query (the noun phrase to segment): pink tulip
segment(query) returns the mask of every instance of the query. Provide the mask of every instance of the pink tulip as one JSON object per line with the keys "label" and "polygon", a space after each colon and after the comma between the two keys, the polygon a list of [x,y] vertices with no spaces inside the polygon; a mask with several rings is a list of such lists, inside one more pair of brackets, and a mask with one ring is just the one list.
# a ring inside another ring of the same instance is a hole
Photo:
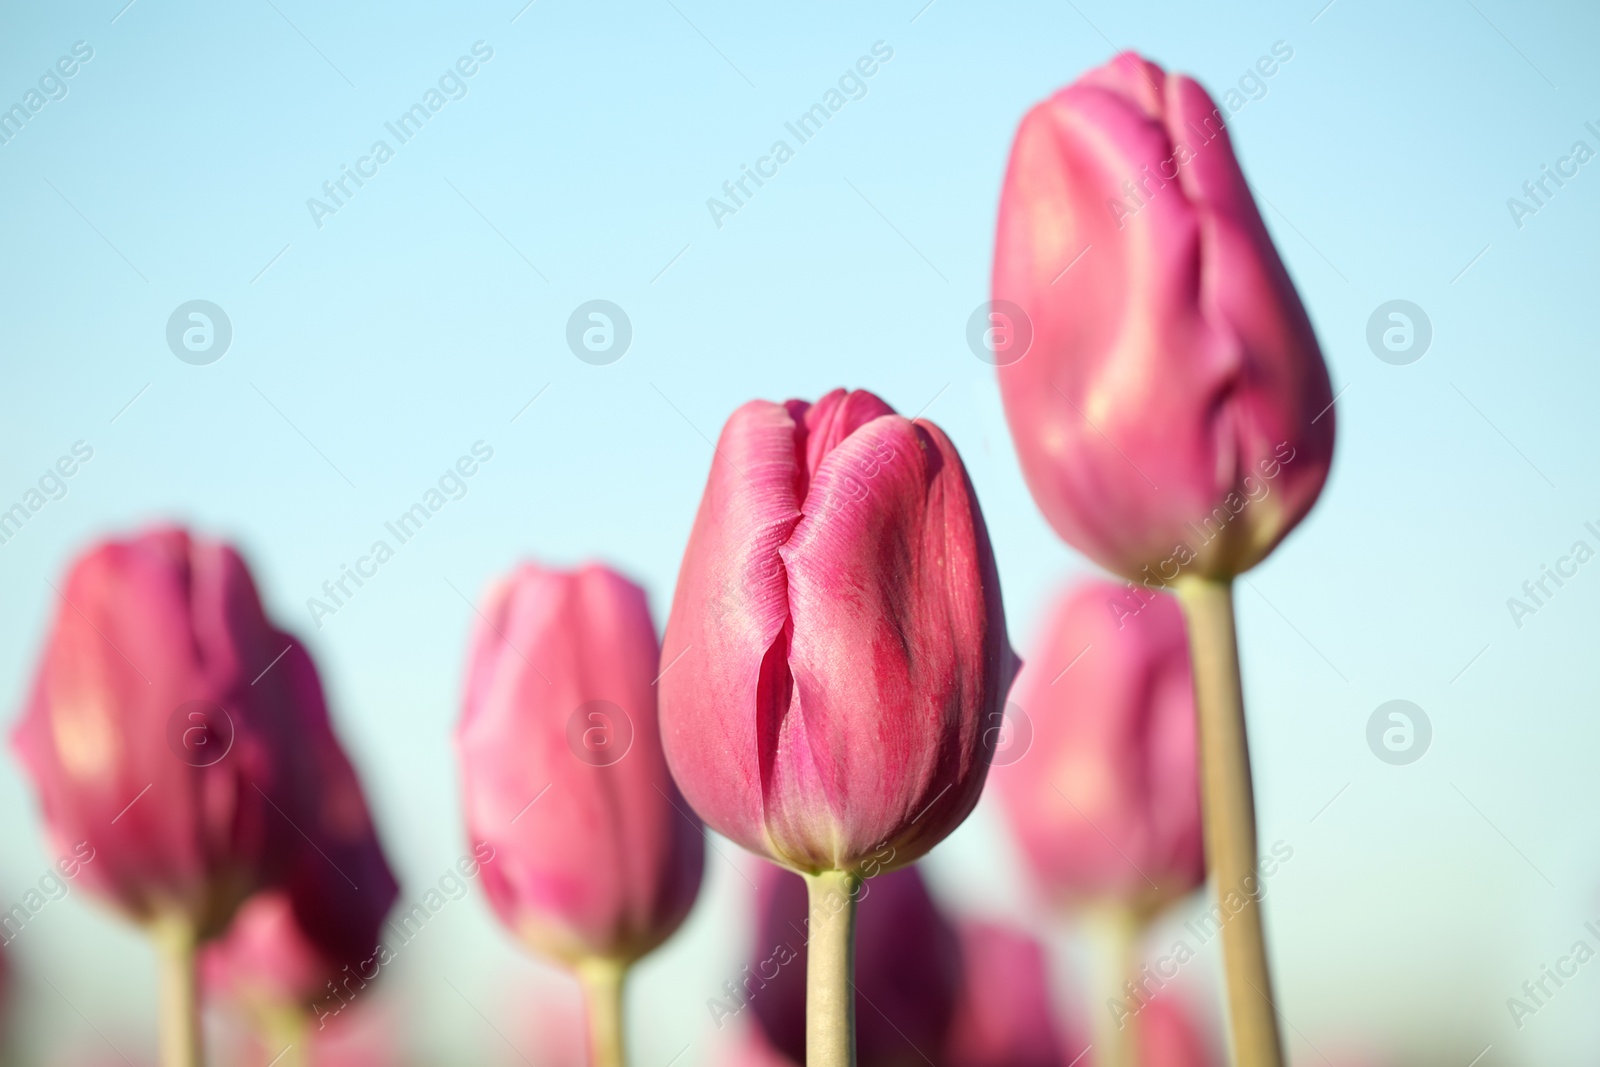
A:
{"label": "pink tulip", "polygon": [[191,940],[220,933],[244,898],[282,875],[300,837],[292,821],[299,813],[294,788],[300,782],[296,702],[310,699],[299,667],[307,662],[299,644],[268,622],[245,564],[232,547],[163,527],[124,541],[103,542],[77,559],[59,593],[55,616],[23,716],[13,733],[13,747],[37,790],[50,836],[58,852],[86,840],[95,850],[95,862],[82,866],[82,883],[137,921],[180,927]]}
{"label": "pink tulip", "polygon": [[963,973],[960,996],[952,1016],[944,1057],[935,1061],[947,1067],[1065,1067],[1078,1059],[1088,1042],[1064,1036],[1054,1017],[1047,960],[1043,947],[1033,938],[1006,926],[984,921],[963,921],[959,926]]}
{"label": "pink tulip", "polygon": [[[797,1062],[776,1049],[758,1028],[749,1028],[735,1037],[723,1050],[721,1058],[716,1061],[722,1067],[798,1067]],[[857,1067],[873,1067],[863,1060]]]}
{"label": "pink tulip", "polygon": [[[938,1056],[956,1003],[960,978],[960,951],[954,930],[936,907],[916,866],[875,877],[862,885],[858,909],[855,991],[859,1067],[908,1067]],[[802,879],[779,868],[764,864],[757,878],[758,924],[754,961],[739,978],[730,998],[720,1002],[724,1008],[750,1008],[766,1040],[777,1052],[797,1062],[805,1061],[807,938],[815,918],[809,914],[807,887]]]}
{"label": "pink tulip", "polygon": [[905,420],[872,393],[837,390],[815,403],[751,401],[736,411],[724,427],[680,573],[663,648],[662,725],[669,764],[690,803],[713,828],[750,850],[802,872],[857,870],[869,856],[884,867],[910,863],[962,822],[977,800],[989,762],[983,727],[999,711],[1013,671],[992,551],[973,491],[955,449],[931,422]]}
{"label": "pink tulip", "polygon": [[297,923],[289,895],[281,889],[265,890],[250,898],[241,908],[224,936],[206,946],[201,958],[202,973],[207,989],[253,1007],[272,1008],[313,1002],[342,968],[311,941]]}
{"label": "pink tulip", "polygon": [[613,571],[593,565],[565,573],[525,563],[490,590],[469,655],[463,713],[456,733],[468,833],[494,849],[495,861],[483,867],[482,884],[499,919],[534,949],[574,968],[591,959],[627,964],[655,948],[680,925],[697,895],[703,870],[703,833],[667,772],[659,740],[654,679],[659,669],[657,640],[643,590]]}
{"label": "pink tulip", "polygon": [[1211,1067],[1216,1062],[1208,1040],[1195,1023],[1186,1007],[1176,998],[1164,996],[1154,999],[1139,1012],[1139,1060],[1143,1067]]}
{"label": "pink tulip", "polygon": [[304,832],[284,878],[284,887],[262,891],[247,901],[224,936],[207,947],[201,963],[208,986],[260,1008],[310,1008],[320,1001],[337,1007],[377,977],[383,960],[378,950],[381,926],[399,891],[372,823],[358,778],[332,730],[309,659],[297,657],[278,666],[304,689],[304,698],[296,703],[301,751],[306,760],[299,826]]}
{"label": "pink tulip", "polygon": [[1031,724],[1033,743],[1023,756],[992,775],[1029,869],[1046,896],[1057,902],[1114,901],[1150,910],[1203,884],[1206,872],[1200,809],[1194,695],[1183,616],[1175,598],[1160,592],[1134,618],[1119,617],[1125,591],[1114,581],[1083,581],[1062,593],[1054,603],[1010,698]]}
{"label": "pink tulip", "polygon": [[993,275],[993,300],[1019,307],[1031,325],[1032,347],[998,372],[1008,418],[1029,487],[1047,518],[1064,539],[1109,569],[1131,579],[1164,585],[1180,574],[1230,578],[1259,562],[1311,508],[1327,476],[1335,440],[1330,383],[1309,319],[1275,250],[1223,128],[1224,117],[1200,85],[1126,52],[1031,110],[1018,129],[1002,194]]}

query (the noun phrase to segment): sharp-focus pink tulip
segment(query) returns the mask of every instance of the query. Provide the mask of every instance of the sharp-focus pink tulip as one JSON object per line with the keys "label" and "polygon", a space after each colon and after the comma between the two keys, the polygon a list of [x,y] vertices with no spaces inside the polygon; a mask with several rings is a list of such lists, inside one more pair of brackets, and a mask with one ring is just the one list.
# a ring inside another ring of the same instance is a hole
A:
{"label": "sharp-focus pink tulip", "polygon": [[1001,199],[993,278],[993,299],[1019,307],[1031,325],[1031,347],[999,371],[1002,396],[1027,483],[1057,533],[1103,566],[1130,579],[1165,584],[1181,573],[1229,578],[1260,561],[1311,508],[1328,474],[1335,436],[1329,377],[1306,313],[1266,230],[1223,128],[1224,117],[1200,85],[1126,52],[1031,110],[1018,128]]}
{"label": "sharp-focus pink tulip", "polygon": [[1191,891],[1205,882],[1205,865],[1199,789],[1194,696],[1184,621],[1176,599],[1165,593],[1154,594],[1136,616],[1120,613],[1126,591],[1113,581],[1093,580],[1069,588],[1055,601],[1012,693],[1013,717],[1031,722],[1033,744],[1021,757],[992,775],[1028,867],[1047,896],[1057,903],[1104,899],[1154,906]]}
{"label": "sharp-focus pink tulip", "polygon": [[[960,981],[960,951],[955,931],[938,910],[916,867],[906,867],[865,881],[858,899],[855,982],[856,994],[856,1050],[860,1067],[910,1067],[938,1054],[950,1024]],[[746,1001],[767,1041],[779,1054],[804,1063],[806,1035],[806,944],[809,906],[806,882],[789,872],[765,864],[757,879],[758,923],[755,960],[740,979],[735,992]]]}
{"label": "sharp-focus pink tulip", "polygon": [[82,867],[84,884],[136,920],[180,921],[203,938],[220,932],[244,898],[282,875],[300,837],[291,821],[300,813],[296,788],[302,780],[298,702],[310,699],[301,665],[309,664],[299,644],[267,621],[246,566],[233,548],[165,527],[128,540],[102,543],[77,559],[60,591],[57,610],[23,716],[13,734],[13,746],[37,790],[49,833],[58,851],[86,841],[95,849],[95,862]]}
{"label": "sharp-focus pink tulip", "polygon": [[712,827],[752,851],[804,872],[855,869],[871,854],[886,866],[909,863],[946,836],[970,812],[981,790],[990,757],[983,728],[1000,709],[1014,669],[992,551],[977,502],[955,448],[931,422],[905,420],[872,393],[837,390],[816,403],[751,401],[734,412],[722,432],[679,576],[663,650],[662,727],[669,763],[688,800]]}
{"label": "sharp-focus pink tulip", "polygon": [[944,1067],[1065,1067],[1075,1061],[1088,1042],[1064,1036],[1054,1017],[1047,960],[1043,947],[1035,939],[1008,927],[984,921],[966,921],[959,924],[963,976],[960,997],[954,1012],[943,1058],[936,1061]]}
{"label": "sharp-focus pink tulip", "polygon": [[643,590],[600,565],[564,573],[525,563],[489,592],[469,653],[463,714],[457,732],[468,833],[495,848],[495,861],[483,867],[483,884],[491,905],[504,923],[538,951],[570,965],[593,958],[629,963],[658,945],[680,925],[698,893],[704,861],[703,831],[676,790],[661,751],[654,685],[659,648]]}

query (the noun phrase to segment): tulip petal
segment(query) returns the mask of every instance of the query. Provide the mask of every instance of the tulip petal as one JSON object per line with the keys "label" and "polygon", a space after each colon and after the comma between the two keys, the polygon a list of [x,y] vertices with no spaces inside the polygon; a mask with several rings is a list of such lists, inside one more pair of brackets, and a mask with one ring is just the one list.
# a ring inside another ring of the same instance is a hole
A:
{"label": "tulip petal", "polygon": [[[719,812],[718,830],[752,851],[766,851],[768,844],[761,805],[762,753],[771,749],[762,736],[777,719],[767,710],[787,705],[789,691],[783,639],[788,621],[788,580],[778,551],[799,521],[806,472],[796,453],[804,444],[803,411],[755,400],[737,410],[723,429],[680,573],[662,651],[662,726],[673,775],[696,812]],[[696,773],[708,763],[727,770],[722,774]]]}
{"label": "tulip petal", "polygon": [[[894,838],[905,838],[902,862],[915,856],[913,820],[935,800],[965,814],[981,788],[984,766],[976,741],[980,719],[969,714],[994,688],[1000,660],[985,599],[981,559],[967,547],[975,542],[973,503],[955,450],[936,428],[887,415],[873,421],[831,450],[814,475],[803,518],[780,551],[787,568],[793,636],[788,659],[796,683],[765,792],[767,824],[779,851],[819,867],[843,866]],[[818,853],[817,841],[830,841],[831,851]],[[833,824],[819,835],[819,817]]]}

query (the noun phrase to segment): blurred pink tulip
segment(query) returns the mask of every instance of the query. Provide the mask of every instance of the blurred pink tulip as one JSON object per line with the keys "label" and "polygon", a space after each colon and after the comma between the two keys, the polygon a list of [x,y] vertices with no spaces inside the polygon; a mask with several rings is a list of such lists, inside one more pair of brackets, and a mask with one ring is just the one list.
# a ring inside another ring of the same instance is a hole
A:
{"label": "blurred pink tulip", "polygon": [[1032,745],[1019,759],[991,772],[1009,820],[1035,881],[1053,902],[1113,901],[1151,909],[1202,886],[1206,873],[1200,803],[1194,694],[1183,616],[1175,598],[1160,592],[1133,618],[1119,618],[1114,609],[1124,600],[1124,590],[1113,581],[1091,580],[1074,585],[1057,597],[1012,693],[1013,717],[1031,723]]}
{"label": "blurred pink tulip", "polygon": [[944,1067],[1064,1067],[1076,1061],[1088,1042],[1064,1035],[1054,1017],[1047,959],[1043,948],[1035,939],[1008,927],[984,921],[964,921],[959,926],[962,961],[961,993],[953,1014],[944,1057],[936,1061]]}
{"label": "blurred pink tulip", "polygon": [[[856,953],[856,1048],[860,1067],[906,1067],[927,1062],[942,1046],[957,999],[960,980],[960,952],[955,931],[936,907],[918,870],[913,865],[865,881],[859,896]],[[735,992],[746,999],[767,1043],[783,1056],[800,1063],[806,1059],[806,939],[811,926],[806,885],[799,876],[765,864],[757,877],[758,923],[755,960],[736,984]]]}
{"label": "blurred pink tulip", "polygon": [[993,555],[977,501],[954,446],[931,422],[906,420],[870,392],[835,390],[816,403],[751,401],[736,411],[724,427],[684,559],[663,647],[662,726],[669,764],[687,799],[710,825],[746,848],[799,871],[855,870],[871,854],[883,867],[910,863],[965,819],[980,793],[989,761],[983,727],[999,711],[1013,672]]}
{"label": "blurred pink tulip", "polygon": [[252,1007],[272,1008],[313,1002],[342,968],[309,939],[296,921],[290,896],[281,889],[259,891],[244,904],[223,936],[207,945],[201,956],[202,977],[208,990]]}
{"label": "blurred pink tulip", "polygon": [[316,673],[309,658],[296,651],[276,666],[296,694],[293,707],[301,778],[297,790],[297,838],[280,888],[265,890],[247,901],[224,936],[207,947],[202,957],[203,975],[209,987],[260,1007],[309,1007],[318,1000],[338,999],[333,986],[354,991],[378,976],[378,941],[383,923],[399,889],[378,839],[358,777],[332,729]]}
{"label": "blurred pink tulip", "polygon": [[137,921],[175,924],[201,939],[221,932],[245,897],[282,876],[301,836],[291,821],[299,815],[300,701],[319,700],[300,644],[267,621],[247,568],[232,546],[196,538],[179,528],[160,528],[123,541],[102,542],[78,558],[67,577],[24,713],[13,734],[13,747],[38,792],[47,829],[58,852],[87,840],[96,860],[82,867],[82,883]]}
{"label": "blurred pink tulip", "polygon": [[704,864],[703,836],[667,771],[659,740],[653,680],[659,670],[657,641],[643,590],[614,572],[594,564],[569,573],[524,564],[489,591],[469,654],[463,713],[456,734],[468,834],[494,848],[495,860],[481,869],[484,888],[495,913],[525,942],[546,956],[573,966],[590,959],[629,963],[658,946],[682,923],[698,892]]}
{"label": "blurred pink tulip", "polygon": [[1154,999],[1139,1012],[1139,1060],[1143,1067],[1211,1067],[1216,1061],[1207,1038],[1193,1020],[1187,1007],[1176,997],[1162,996]]}
{"label": "blurred pink tulip", "polygon": [[[723,1067],[797,1067],[797,1062],[775,1049],[758,1027],[751,1027],[737,1034],[729,1044],[724,1047],[721,1058],[717,1062]],[[857,1067],[873,1067],[864,1060]]]}
{"label": "blurred pink tulip", "polygon": [[1223,127],[1224,116],[1197,83],[1126,52],[1028,112],[1017,132],[1001,199],[993,278],[997,314],[1024,315],[1032,346],[998,371],[1007,414],[1029,488],[1056,531],[1071,544],[1122,577],[1163,585],[1182,573],[1229,578],[1258,563],[1312,507],[1328,473],[1335,439],[1330,381],[1307,315],[1270,239]]}

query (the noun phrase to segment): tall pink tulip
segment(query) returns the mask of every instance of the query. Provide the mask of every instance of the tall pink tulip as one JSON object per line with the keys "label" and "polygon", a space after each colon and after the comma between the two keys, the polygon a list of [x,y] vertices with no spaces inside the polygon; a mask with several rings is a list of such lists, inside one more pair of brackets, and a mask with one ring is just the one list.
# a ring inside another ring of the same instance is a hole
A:
{"label": "tall pink tulip", "polygon": [[1047,961],[1043,947],[1033,938],[1009,927],[986,921],[968,920],[959,924],[963,977],[960,996],[953,1013],[941,1063],[947,1067],[1065,1067],[1078,1062],[1087,1042],[1066,1035],[1055,1019]]}
{"label": "tall pink tulip", "polygon": [[1269,237],[1229,143],[1221,114],[1201,86],[1126,52],[1031,110],[1018,129],[1002,194],[993,276],[993,299],[1018,305],[1031,321],[1033,341],[1025,356],[999,370],[1002,394],[1025,475],[1039,505],[1061,536],[1110,570],[1137,581],[1171,582],[1179,572],[1229,578],[1258,563],[1312,507],[1328,473],[1335,437],[1329,378],[1307,315]]}
{"label": "tall pink tulip", "polygon": [[863,874],[913,861],[949,833],[975,805],[989,763],[984,730],[998,715],[1013,672],[993,555],[979,508],[958,454],[943,433],[928,421],[904,419],[872,393],[836,390],[815,403],[750,401],[733,414],[722,431],[681,569],[663,647],[662,726],[669,764],[686,797],[707,823],[739,844],[807,876],[815,913],[829,920],[813,931],[808,968],[808,1063],[828,1067],[850,1063],[853,1024],[849,983],[855,888]]}
{"label": "tall pink tulip", "polygon": [[297,642],[268,622],[246,567],[234,548],[162,527],[129,539],[102,543],[78,558],[58,592],[56,613],[13,746],[37,790],[49,834],[59,851],[87,841],[97,857],[83,869],[84,886],[148,928],[162,955],[162,1046],[165,1065],[200,1062],[194,957],[196,944],[221,932],[245,897],[282,876],[295,849],[299,767],[296,702],[308,699],[303,679],[292,667],[305,658]]}
{"label": "tall pink tulip", "polygon": [[[1207,847],[1219,885],[1238,885],[1256,863],[1256,843],[1231,594],[1232,578],[1262,560],[1310,509],[1324,484],[1333,455],[1334,421],[1330,381],[1307,315],[1265,228],[1230,145],[1223,114],[1197,84],[1127,52],[1030,111],[1018,129],[1001,199],[993,281],[996,312],[1026,318],[1032,347],[1000,370],[1002,396],[1027,481],[1044,514],[1067,541],[1130,581],[1127,610],[1133,613],[1153,589],[1174,586],[1189,616],[1200,712]],[[1253,903],[1225,935],[1224,952],[1234,1050],[1243,1067],[1282,1063],[1258,908]]]}
{"label": "tall pink tulip", "polygon": [[569,573],[524,564],[490,590],[470,649],[463,712],[456,735],[469,835],[495,849],[496,861],[483,867],[483,886],[496,915],[534,950],[576,970],[589,998],[594,1061],[600,1067],[622,1064],[621,996],[625,968],[666,939],[685,918],[698,892],[704,864],[703,832],[674,785],[661,752],[654,681],[659,670],[658,644],[643,590],[613,571],[593,564]]}
{"label": "tall pink tulip", "polygon": [[1122,605],[1124,590],[1114,582],[1091,579],[1063,591],[1053,603],[1009,699],[1032,723],[1032,745],[1020,760],[993,772],[996,786],[1031,873],[1049,898],[1063,904],[1115,902],[1150,911],[1203,885],[1205,878],[1193,688],[1183,616],[1176,600],[1163,594],[1152,599],[1136,619],[1120,621],[1113,610]]}

